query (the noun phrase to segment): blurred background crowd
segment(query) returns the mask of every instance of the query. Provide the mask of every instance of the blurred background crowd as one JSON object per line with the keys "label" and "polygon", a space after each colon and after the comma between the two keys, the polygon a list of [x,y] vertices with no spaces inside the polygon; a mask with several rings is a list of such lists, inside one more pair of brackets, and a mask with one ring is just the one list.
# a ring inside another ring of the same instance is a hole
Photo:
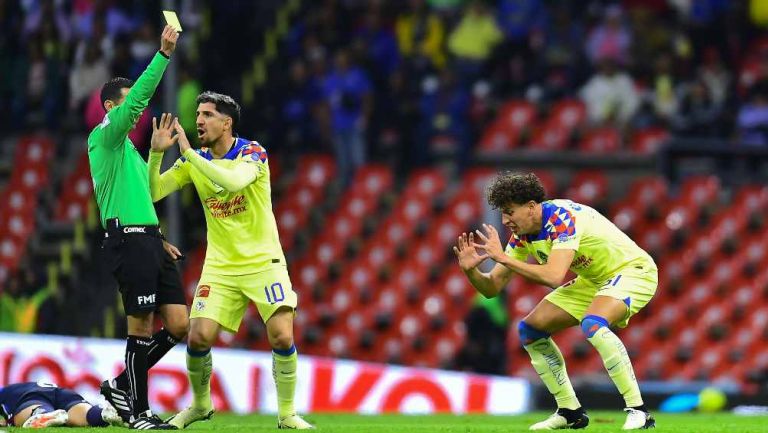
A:
{"label": "blurred background crowd", "polygon": [[[499,300],[478,299],[453,262],[448,249],[456,234],[494,217],[484,205],[481,186],[499,169],[536,169],[552,196],[563,196],[597,206],[655,256],[662,272],[661,294],[624,342],[641,356],[635,364],[641,378],[717,379],[751,389],[768,379],[768,282],[763,215],[768,211],[768,173],[768,2],[757,0],[493,0],[416,0],[228,1],[180,0],[172,3],[185,27],[173,61],[177,71],[170,91],[161,90],[130,136],[140,151],[147,155],[152,117],[171,107],[191,136],[195,136],[195,97],[204,89],[230,94],[244,106],[239,135],[260,141],[269,151],[276,214],[302,308],[299,346],[305,353],[534,376],[511,328],[547,290],[518,281]],[[0,331],[119,336],[122,332],[114,284],[101,269],[98,254],[99,233],[85,158],[85,135],[104,117],[99,98],[100,86],[112,76],[137,77],[157,50],[161,16],[159,3],[123,0],[0,0],[0,96],[2,141],[0,175],[5,184],[0,216]],[[191,257],[182,267],[190,295],[196,284],[204,249],[205,224],[193,190],[181,194],[178,243]],[[253,311],[240,332],[219,344],[264,349],[263,327]],[[570,370],[601,373],[600,361],[575,334],[563,351],[579,359]],[[736,345],[723,344],[727,333],[741,336]],[[690,318],[691,328],[676,327],[678,317]],[[159,206],[162,216],[175,211]]]}

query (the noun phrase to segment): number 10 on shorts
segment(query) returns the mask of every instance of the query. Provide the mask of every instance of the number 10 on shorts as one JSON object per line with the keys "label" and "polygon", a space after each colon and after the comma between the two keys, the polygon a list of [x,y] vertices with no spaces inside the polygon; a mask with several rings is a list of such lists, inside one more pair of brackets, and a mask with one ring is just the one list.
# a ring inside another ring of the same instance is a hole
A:
{"label": "number 10 on shorts", "polygon": [[278,281],[270,286],[264,286],[265,293],[267,300],[270,304],[274,304],[283,301],[285,298],[284,291],[282,286]]}

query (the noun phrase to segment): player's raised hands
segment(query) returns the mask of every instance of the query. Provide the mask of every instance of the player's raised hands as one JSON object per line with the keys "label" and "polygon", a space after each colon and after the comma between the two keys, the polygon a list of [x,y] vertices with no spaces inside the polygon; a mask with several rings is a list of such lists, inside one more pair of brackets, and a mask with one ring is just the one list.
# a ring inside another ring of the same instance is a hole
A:
{"label": "player's raised hands", "polygon": [[171,25],[166,25],[163,30],[161,36],[161,46],[160,51],[167,56],[169,56],[175,50],[177,41],[178,41],[179,34]]}
{"label": "player's raised hands", "polygon": [[162,152],[174,145],[179,138],[178,134],[174,135],[174,128],[173,126],[176,120],[170,113],[162,113],[159,124],[156,117],[153,117],[152,125],[153,127],[153,132],[151,138],[151,150],[157,152]]}
{"label": "player's raised hands", "polygon": [[488,257],[488,254],[479,254],[475,246],[473,233],[470,232],[469,234],[465,233],[458,237],[457,245],[452,248],[457,257],[460,268],[465,272],[477,267],[481,263]]}
{"label": "player's raised hands", "polygon": [[191,149],[191,145],[185,132],[183,128],[178,121],[178,119],[174,119],[174,125],[173,125],[176,131],[179,138],[178,142],[179,146],[180,153],[183,155],[187,149]]}
{"label": "player's raised hands", "polygon": [[494,226],[484,223],[483,225],[484,233],[479,230],[475,231],[479,239],[483,243],[473,243],[474,247],[484,250],[489,257],[497,262],[504,257],[504,250],[501,243],[499,235]]}

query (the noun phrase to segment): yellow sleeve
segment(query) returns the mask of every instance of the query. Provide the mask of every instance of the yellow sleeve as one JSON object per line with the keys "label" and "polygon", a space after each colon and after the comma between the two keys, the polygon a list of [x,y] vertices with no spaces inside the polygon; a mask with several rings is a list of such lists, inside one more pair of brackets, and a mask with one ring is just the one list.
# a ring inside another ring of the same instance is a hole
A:
{"label": "yellow sleeve", "polygon": [[148,163],[150,191],[153,202],[157,202],[171,193],[182,188],[186,184],[191,182],[188,169],[188,164],[185,164],[184,160],[180,159],[176,161],[172,168],[160,174],[160,168],[164,153],[150,151]]}
{"label": "yellow sleeve", "polygon": [[[187,161],[213,182],[220,186],[229,192],[236,192],[241,190],[249,185],[259,178],[263,171],[255,165],[243,161],[236,164],[230,168],[219,166],[209,161],[192,149],[189,149],[183,154]],[[237,160],[242,161],[242,157]]]}

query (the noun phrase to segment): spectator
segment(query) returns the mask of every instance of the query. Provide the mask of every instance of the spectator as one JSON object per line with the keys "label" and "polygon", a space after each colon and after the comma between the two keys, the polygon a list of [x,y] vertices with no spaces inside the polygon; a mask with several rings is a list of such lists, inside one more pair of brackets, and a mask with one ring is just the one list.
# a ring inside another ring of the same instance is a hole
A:
{"label": "spectator", "polygon": [[362,69],[352,63],[347,50],[341,49],[336,53],[334,70],[327,75],[323,83],[323,93],[330,107],[334,150],[336,154],[336,160],[342,184],[347,185],[351,180],[357,168],[365,162],[366,154],[365,132],[367,128],[372,108],[371,87],[370,81]]}
{"label": "spectator", "polygon": [[131,55],[135,61],[143,67],[147,65],[157,51],[156,35],[152,23],[148,20],[146,20],[137,31],[130,46],[131,51]]}
{"label": "spectator", "polygon": [[586,105],[588,118],[594,124],[612,123],[618,126],[626,125],[633,117],[639,105],[639,97],[630,76],[626,73],[620,70],[616,61],[610,57],[599,60],[598,71],[586,84],[580,91],[580,96]]}
{"label": "spectator", "polygon": [[502,39],[502,34],[494,18],[482,1],[474,0],[467,7],[462,18],[454,30],[450,35],[448,41],[449,50],[456,57],[455,68],[459,76],[462,85],[468,87],[480,74],[484,65],[491,55],[493,49]]}
{"label": "spectator", "polygon": [[474,297],[473,305],[464,320],[466,328],[466,335],[464,347],[457,354],[455,367],[460,370],[470,371],[483,374],[505,375],[507,368],[506,362],[508,326],[509,318],[506,309],[504,296],[499,296],[492,298],[486,298],[479,294]]}
{"label": "spectator", "polygon": [[713,48],[711,48],[705,51],[703,64],[699,67],[699,75],[705,86],[714,104],[720,106],[725,105],[728,99],[728,94],[731,89],[732,81],[732,77],[724,65],[719,51]]}
{"label": "spectator", "polygon": [[719,118],[722,112],[722,105],[717,103],[710,93],[709,89],[702,80],[696,80],[690,83],[682,85],[679,91],[679,106],[676,113],[671,119],[670,123],[674,132],[681,135],[693,136],[698,135],[717,136],[721,134]]}
{"label": "spectator", "polygon": [[55,5],[53,0],[32,0],[21,3],[25,10],[26,18],[24,24],[24,35],[28,37],[34,34],[40,33],[42,26],[47,23],[54,26],[61,42],[66,43],[70,42],[72,30],[70,26],[68,18],[62,7],[63,2],[58,1]]}
{"label": "spectator", "polygon": [[737,126],[740,143],[750,146],[759,146],[763,147],[768,146],[768,81],[764,80],[759,82],[751,89],[749,102],[742,106],[737,117]]}
{"label": "spectator", "polygon": [[[472,144],[468,122],[470,103],[470,97],[467,90],[459,85],[451,70],[447,68],[441,72],[439,79],[429,77],[424,84],[424,91],[420,101],[421,121],[417,141],[417,148],[413,150],[418,155],[417,162],[421,163],[430,162],[431,158],[430,149],[438,143],[435,139],[440,138],[439,143],[451,143],[455,148],[455,154],[459,169],[462,169],[469,160]],[[444,149],[448,152],[452,149]]]}
{"label": "spectator", "polygon": [[177,96],[177,109],[179,122],[190,139],[197,139],[196,113],[198,105],[196,101],[198,95],[202,92],[202,88],[198,79],[193,75],[192,66],[187,63],[179,67],[180,85]]}
{"label": "spectator", "polygon": [[281,98],[280,121],[276,123],[279,129],[277,133],[285,137],[284,143],[289,150],[293,152],[306,149],[315,149],[320,141],[320,130],[317,120],[319,105],[322,101],[322,90],[316,81],[310,79],[306,65],[302,60],[297,59],[291,64],[289,81],[280,91]]}
{"label": "spectator", "polygon": [[365,15],[364,25],[358,30],[355,36],[356,44],[356,52],[368,57],[369,61],[367,62],[370,66],[367,70],[378,87],[385,87],[388,78],[398,66],[400,61],[400,56],[396,39],[390,29],[386,28],[382,25],[382,19],[380,11],[375,8],[371,8]]}
{"label": "spectator", "polygon": [[[39,317],[38,313],[43,305],[52,302],[51,293],[45,286],[41,288],[33,272],[22,267],[19,272],[8,280],[6,290],[0,294],[0,331],[5,331],[25,333],[32,333],[38,331],[38,320],[50,321],[54,318],[49,315],[45,317]],[[50,329],[50,325],[45,325],[45,329]]]}
{"label": "spectator", "polygon": [[506,40],[519,47],[521,45],[527,45],[530,34],[535,30],[544,31],[547,16],[547,12],[541,0],[498,0],[498,25],[503,32]]}
{"label": "spectator", "polygon": [[108,0],[93,0],[91,5],[86,4],[86,0],[75,0],[74,11],[75,9],[74,25],[77,36],[81,38],[90,38],[93,34],[93,24],[97,21],[97,17],[104,20],[106,30],[112,39],[121,34],[130,34],[134,29],[134,25],[130,17],[121,9],[111,4],[112,2]]}
{"label": "spectator", "polygon": [[70,100],[69,104],[70,110],[79,110],[90,94],[96,89],[100,89],[102,84],[110,78],[110,73],[107,61],[102,55],[101,49],[97,41],[91,41],[87,47],[82,62],[76,62],[70,74],[69,84],[70,94]]}
{"label": "spectator", "polygon": [[672,57],[667,53],[663,53],[657,57],[654,64],[655,76],[653,79],[650,97],[656,118],[664,122],[668,121],[676,112],[677,108],[677,101],[675,91],[675,84],[672,69]]}
{"label": "spectator", "polygon": [[410,0],[409,4],[410,10],[397,18],[396,31],[400,53],[412,63],[417,73],[422,73],[430,68],[441,69],[446,65],[446,57],[443,47],[445,35],[444,25],[437,15],[429,11],[423,0]]}
{"label": "spectator", "polygon": [[92,27],[92,34],[90,38],[82,38],[78,43],[75,52],[74,63],[82,63],[85,57],[86,50],[89,44],[94,43],[99,47],[103,56],[108,62],[112,61],[114,50],[114,45],[113,40],[106,32],[105,23],[102,16],[94,17],[94,21]]}
{"label": "spectator", "polygon": [[627,65],[629,60],[629,51],[631,47],[632,37],[631,33],[623,21],[623,15],[621,7],[617,5],[612,5],[606,8],[603,22],[594,29],[588,37],[586,50],[588,56],[595,65],[602,59],[607,58],[611,58],[623,65]]}
{"label": "spectator", "polygon": [[33,36],[27,44],[27,56],[17,58],[14,76],[16,81],[14,85],[15,91],[13,106],[14,122],[16,127],[23,127],[28,123],[43,124],[49,127],[56,127],[59,119],[60,99],[60,72],[58,58],[51,56],[45,56],[41,39]]}

